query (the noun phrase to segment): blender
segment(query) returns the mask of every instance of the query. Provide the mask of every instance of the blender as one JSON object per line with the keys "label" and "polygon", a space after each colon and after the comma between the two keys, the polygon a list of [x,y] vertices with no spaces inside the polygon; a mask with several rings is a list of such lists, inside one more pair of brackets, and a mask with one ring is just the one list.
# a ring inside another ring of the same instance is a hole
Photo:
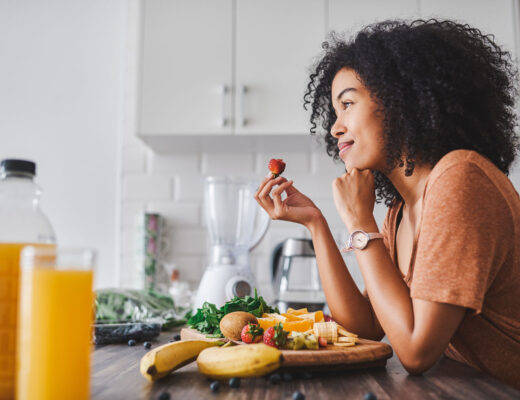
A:
{"label": "blender", "polygon": [[204,302],[214,303],[218,308],[235,296],[243,297],[252,294],[256,285],[256,280],[251,269],[249,252],[259,244],[267,231],[270,221],[268,214],[260,207],[254,198],[254,194],[258,186],[257,180],[238,177],[218,177],[210,176],[205,179],[204,186],[204,203],[209,239],[209,261],[198,288],[194,303],[194,309],[201,308]]}

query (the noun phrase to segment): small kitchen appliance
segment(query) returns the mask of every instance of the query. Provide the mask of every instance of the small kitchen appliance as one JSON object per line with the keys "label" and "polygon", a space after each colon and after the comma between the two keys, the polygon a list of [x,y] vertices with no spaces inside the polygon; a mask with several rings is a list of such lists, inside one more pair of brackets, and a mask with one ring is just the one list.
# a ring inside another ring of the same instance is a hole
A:
{"label": "small kitchen appliance", "polygon": [[251,269],[249,253],[263,238],[268,228],[270,220],[269,216],[258,204],[254,198],[254,194],[258,186],[258,182],[254,179],[235,177],[212,177],[205,178],[204,203],[209,240],[209,261],[198,288],[194,303],[194,309],[200,308],[207,301],[220,307],[227,301],[236,296],[252,295],[256,286],[256,281]]}
{"label": "small kitchen appliance", "polygon": [[275,304],[281,312],[286,312],[287,308],[291,307],[296,309],[306,307],[310,312],[324,309],[326,301],[322,288],[316,261],[312,240],[300,238],[289,238],[275,247],[272,253],[271,260],[271,267],[273,288],[276,300]]}

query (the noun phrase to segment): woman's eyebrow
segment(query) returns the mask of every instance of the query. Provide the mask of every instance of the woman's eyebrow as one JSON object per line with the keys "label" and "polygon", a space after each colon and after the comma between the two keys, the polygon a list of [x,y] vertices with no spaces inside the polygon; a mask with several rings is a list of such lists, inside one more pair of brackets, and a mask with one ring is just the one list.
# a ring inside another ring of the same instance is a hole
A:
{"label": "woman's eyebrow", "polygon": [[347,92],[352,91],[356,92],[358,90],[355,88],[349,87],[351,88],[346,88],[344,89],[338,94],[337,99],[339,101],[343,95],[344,94]]}

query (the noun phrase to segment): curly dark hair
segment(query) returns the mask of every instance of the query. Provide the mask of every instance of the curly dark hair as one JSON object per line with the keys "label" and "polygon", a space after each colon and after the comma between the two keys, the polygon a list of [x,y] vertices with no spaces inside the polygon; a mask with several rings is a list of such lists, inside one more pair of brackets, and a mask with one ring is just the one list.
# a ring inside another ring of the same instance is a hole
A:
{"label": "curly dark hair", "polygon": [[498,46],[491,35],[485,35],[478,29],[448,20],[429,19],[409,22],[397,20],[380,22],[366,27],[348,41],[333,32],[327,42],[322,44],[324,54],[312,69],[304,98],[304,107],[312,106],[310,134],[316,135],[318,126],[324,130],[317,135],[324,136],[327,152],[336,162],[339,158],[337,140],[329,133],[336,117],[331,100],[332,81],[338,71],[345,67],[354,70],[377,103],[382,114],[387,171],[374,171],[377,201],[383,200],[387,206],[402,198],[385,174],[397,166],[405,167],[405,175],[410,177],[417,162],[433,166],[447,153],[456,149],[474,150],[491,160],[500,170],[507,174],[519,148],[515,104],[517,71],[509,53]]}

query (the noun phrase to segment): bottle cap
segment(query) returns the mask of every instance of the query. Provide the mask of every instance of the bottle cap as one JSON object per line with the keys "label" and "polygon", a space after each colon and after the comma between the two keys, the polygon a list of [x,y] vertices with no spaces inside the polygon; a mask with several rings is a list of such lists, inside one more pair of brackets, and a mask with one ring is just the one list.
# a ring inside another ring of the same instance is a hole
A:
{"label": "bottle cap", "polygon": [[0,164],[0,175],[15,174],[24,175],[34,177],[36,174],[36,164],[33,162],[28,160],[14,159],[3,159]]}

